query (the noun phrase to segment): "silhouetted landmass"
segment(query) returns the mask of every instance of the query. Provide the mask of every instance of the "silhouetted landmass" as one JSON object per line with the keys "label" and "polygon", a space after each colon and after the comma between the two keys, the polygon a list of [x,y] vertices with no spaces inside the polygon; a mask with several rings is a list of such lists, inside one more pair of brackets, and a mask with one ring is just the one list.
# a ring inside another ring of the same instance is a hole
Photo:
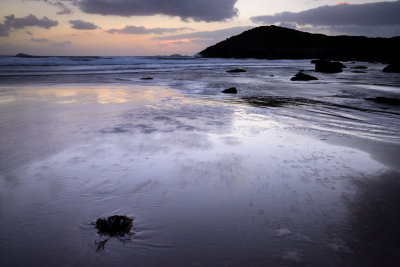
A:
{"label": "silhouetted landmass", "polygon": [[321,34],[313,34],[276,26],[260,26],[244,32],[236,36],[231,37],[221,42],[207,48],[199,53],[202,57],[237,58],[278,59],[302,59],[325,58],[334,60],[349,61],[367,61],[390,62],[400,61],[400,37],[384,38],[370,38],[362,36],[329,36]]}
{"label": "silhouetted landmass", "polygon": [[34,58],[38,56],[35,56],[23,53],[19,53],[15,55],[15,57],[28,58]]}

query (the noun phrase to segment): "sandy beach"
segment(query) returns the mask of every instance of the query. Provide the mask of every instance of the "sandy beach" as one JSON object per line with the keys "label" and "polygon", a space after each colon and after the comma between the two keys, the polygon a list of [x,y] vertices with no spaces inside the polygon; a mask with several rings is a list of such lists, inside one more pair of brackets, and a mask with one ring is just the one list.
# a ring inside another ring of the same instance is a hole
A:
{"label": "sandy beach", "polygon": [[[377,132],[374,138],[348,133],[353,129],[331,130],[311,122],[301,125],[298,119],[285,113],[296,105],[277,107],[253,105],[249,98],[189,93],[180,88],[152,82],[129,83],[57,83],[30,82],[10,84],[1,85],[1,184],[0,188],[1,230],[0,256],[8,266],[34,265],[49,266],[158,266],[162,265],[197,266],[266,266],[375,266],[377,262],[389,263],[398,257],[396,236],[400,233],[397,229],[398,215],[399,167],[397,163],[399,152],[398,136],[388,134],[388,138],[379,138],[385,131]],[[107,238],[98,234],[92,223],[98,218],[121,213],[134,218],[133,234],[123,239],[111,238],[100,250],[98,244]],[[234,79],[251,80],[235,75]],[[312,105],[309,111],[317,111]]]}

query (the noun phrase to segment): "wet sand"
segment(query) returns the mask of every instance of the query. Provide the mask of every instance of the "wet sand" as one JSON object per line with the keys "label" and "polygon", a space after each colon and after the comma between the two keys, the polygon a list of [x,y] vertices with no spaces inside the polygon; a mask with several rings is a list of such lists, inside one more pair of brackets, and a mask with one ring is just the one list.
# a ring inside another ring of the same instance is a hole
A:
{"label": "wet sand", "polygon": [[[299,127],[272,113],[243,101],[223,101],[205,96],[186,95],[179,91],[161,85],[93,84],[34,84],[1,86],[0,121],[0,170],[0,256],[3,266],[302,266],[390,266],[399,260],[400,237],[399,222],[399,169],[395,162],[399,152],[397,144],[332,132],[318,131],[310,125]],[[134,234],[125,240],[111,238],[100,252],[96,244],[106,237],[98,235],[92,224],[96,218],[119,214],[134,217]]]}

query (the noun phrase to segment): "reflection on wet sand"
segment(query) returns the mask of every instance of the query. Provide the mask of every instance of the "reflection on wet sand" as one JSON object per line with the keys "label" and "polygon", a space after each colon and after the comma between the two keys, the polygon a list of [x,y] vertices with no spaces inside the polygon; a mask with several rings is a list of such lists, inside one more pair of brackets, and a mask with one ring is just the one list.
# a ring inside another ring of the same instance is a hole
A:
{"label": "reflection on wet sand", "polygon": [[[0,256],[7,259],[6,266],[37,264],[44,266],[132,266],[132,261],[139,266],[188,266],[192,265],[245,266],[350,266],[368,259],[375,263],[384,256],[390,261],[395,259],[397,246],[388,234],[374,235],[382,223],[375,224],[373,217],[382,217],[387,230],[398,220],[397,215],[384,220],[386,215],[396,211],[398,202],[395,198],[397,175],[387,175],[389,188],[373,182],[376,173],[389,171],[389,166],[374,160],[371,154],[355,148],[330,144],[289,124],[276,113],[266,112],[251,106],[201,97],[188,97],[169,88],[124,86],[104,85],[52,87],[22,88],[12,93],[15,98],[13,105],[0,105],[2,119],[0,123],[2,161],[0,194],[1,224],[0,235],[6,237],[0,244]],[[126,243],[113,239],[99,239],[91,222],[96,218],[107,217],[113,214],[122,214],[135,218],[135,235]],[[357,228],[361,225],[368,225],[368,229]]]}
{"label": "reflection on wet sand", "polygon": [[135,102],[142,103],[150,103],[155,100],[161,98],[167,98],[182,97],[177,91],[167,90],[163,87],[157,86],[147,86],[145,91],[141,86],[134,86],[106,84],[101,86],[90,86],[74,85],[36,86],[32,89],[26,86],[21,90],[16,90],[16,94],[13,98],[14,101],[21,99],[27,99],[39,101],[54,101],[54,103],[66,104],[81,103],[116,104],[119,103]]}

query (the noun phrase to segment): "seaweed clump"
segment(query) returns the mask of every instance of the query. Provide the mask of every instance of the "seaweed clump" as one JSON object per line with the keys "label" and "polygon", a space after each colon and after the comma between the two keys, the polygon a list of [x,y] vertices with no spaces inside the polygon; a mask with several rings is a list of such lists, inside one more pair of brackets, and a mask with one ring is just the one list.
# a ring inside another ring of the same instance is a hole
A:
{"label": "seaweed clump", "polygon": [[112,236],[122,236],[126,234],[129,234],[133,226],[133,218],[132,218],[125,216],[116,215],[106,218],[101,218],[97,219],[96,224],[95,223],[97,229],[100,234],[106,234]]}
{"label": "seaweed clump", "polygon": [[[100,236],[107,235],[105,236],[109,236],[103,240],[94,242],[97,247],[96,251],[98,252],[104,250],[106,244],[110,238],[115,237],[123,243],[130,241],[131,234],[135,234],[132,232],[133,222],[133,218],[126,216],[114,215],[107,218],[98,218],[95,224],[95,228],[96,227]],[[124,236],[127,235],[127,237]]]}

